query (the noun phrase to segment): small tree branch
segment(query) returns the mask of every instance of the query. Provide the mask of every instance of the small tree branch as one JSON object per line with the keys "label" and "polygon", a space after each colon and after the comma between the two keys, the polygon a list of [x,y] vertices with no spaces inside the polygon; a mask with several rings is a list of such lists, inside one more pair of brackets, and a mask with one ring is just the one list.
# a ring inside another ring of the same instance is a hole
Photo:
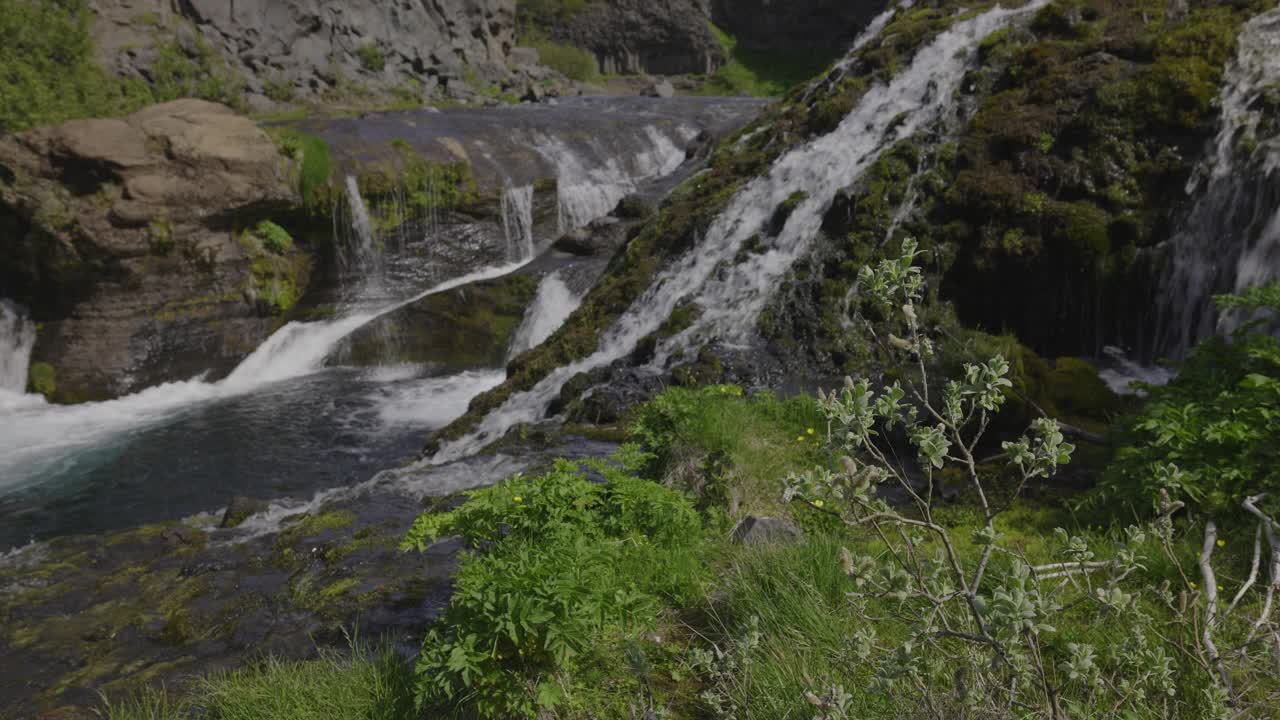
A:
{"label": "small tree branch", "polygon": [[1213,630],[1217,622],[1218,606],[1218,594],[1216,577],[1211,561],[1218,536],[1217,525],[1211,520],[1206,524],[1202,549],[1199,562],[1206,598],[1206,606],[1204,624],[1201,635],[1201,641],[1207,653],[1209,662],[1216,670],[1221,683],[1229,695],[1231,694],[1231,682],[1223,660],[1213,639]]}

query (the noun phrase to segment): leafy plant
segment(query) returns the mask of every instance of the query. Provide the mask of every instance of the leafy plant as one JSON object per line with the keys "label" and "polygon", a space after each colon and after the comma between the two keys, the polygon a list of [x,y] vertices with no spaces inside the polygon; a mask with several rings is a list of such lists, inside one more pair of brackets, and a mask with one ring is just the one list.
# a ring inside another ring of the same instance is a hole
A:
{"label": "leafy plant", "polygon": [[539,710],[557,707],[575,687],[574,672],[597,645],[630,636],[655,624],[660,597],[689,592],[690,579],[672,571],[674,558],[691,551],[701,539],[701,521],[688,499],[630,474],[646,459],[638,450],[626,449],[613,462],[594,463],[606,482],[591,483],[576,464],[560,460],[549,473],[539,478],[515,477],[495,487],[469,493],[469,501],[452,512],[420,516],[407,535],[404,547],[421,550],[446,535],[460,535],[480,552],[465,559],[457,575],[455,593],[441,626],[427,634],[417,666],[417,695],[422,708],[462,708],[488,718],[537,716]]}
{"label": "leafy plant", "polygon": [[[1123,421],[1117,433],[1117,457],[1100,486],[1085,502],[1090,506],[1124,505],[1142,514],[1154,514],[1162,491],[1196,512],[1223,518],[1237,518],[1244,513],[1241,503],[1253,493],[1280,491],[1280,380],[1280,341],[1260,327],[1269,320],[1266,314],[1280,312],[1280,283],[1273,282],[1238,295],[1221,296],[1217,300],[1222,311],[1247,320],[1231,334],[1210,337],[1194,348],[1172,381],[1164,387],[1142,386],[1149,398],[1140,413]],[[1274,501],[1262,506],[1271,512],[1280,507]]]}
{"label": "leafy plant", "polygon": [[[1054,420],[1039,419],[1022,438],[1003,442],[1001,456],[981,460],[978,449],[1004,399],[1009,365],[1002,357],[964,367],[962,377],[936,386],[929,382],[934,343],[919,319],[924,287],[913,241],[907,240],[901,257],[863,270],[858,278],[865,297],[898,326],[882,342],[899,356],[898,381],[874,386],[870,381],[847,379],[843,390],[819,396],[832,448],[844,454],[837,465],[790,476],[785,497],[833,515],[866,540],[857,550],[842,549],[840,562],[853,587],[850,649],[859,662],[874,668],[873,685],[901,711],[908,706],[927,717],[1110,717],[1145,714],[1154,704],[1156,715],[1222,716],[1250,692],[1248,679],[1264,671],[1268,651],[1250,646],[1269,621],[1279,568],[1254,621],[1236,612],[1257,578],[1263,534],[1272,542],[1274,563],[1280,556],[1270,525],[1258,529],[1251,576],[1229,605],[1221,602],[1211,554],[1219,545],[1216,526],[1208,525],[1199,562],[1204,591],[1191,579],[1176,544],[1172,517],[1182,506],[1163,497],[1158,521],[1146,527],[1128,527],[1105,557],[1081,535],[1055,530],[1056,561],[1033,563],[1010,541],[997,522],[1031,480],[1050,478],[1073,453]],[[936,497],[940,482],[947,476],[962,479],[975,499],[978,525],[966,538],[942,521]],[[812,684],[805,697],[819,718],[856,718],[855,696],[838,683]],[[1152,537],[1182,581],[1182,594],[1129,579],[1145,570]],[[1125,628],[1103,646],[1087,635],[1062,633],[1080,614]],[[998,457],[1013,482],[1012,492],[1001,496],[992,464]],[[1174,619],[1175,632],[1158,623],[1153,604]],[[1232,648],[1219,650],[1216,639],[1231,637]],[[915,452],[908,459],[897,450],[903,442]],[[1206,660],[1191,664],[1180,659],[1197,653]],[[1246,510],[1270,521],[1246,502]]]}

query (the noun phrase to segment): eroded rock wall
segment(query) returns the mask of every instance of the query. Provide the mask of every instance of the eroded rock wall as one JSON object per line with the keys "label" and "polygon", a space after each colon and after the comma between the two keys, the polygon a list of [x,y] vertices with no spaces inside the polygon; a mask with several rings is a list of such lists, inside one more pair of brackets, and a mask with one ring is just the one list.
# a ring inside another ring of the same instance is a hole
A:
{"label": "eroded rock wall", "polygon": [[465,85],[467,79],[498,83],[511,79],[506,63],[513,43],[515,0],[407,0],[402,2],[293,0],[90,0],[99,62],[124,74],[154,80],[174,47],[191,57],[209,49],[246,83],[251,99],[280,100],[319,95],[397,92],[407,97]]}
{"label": "eroded rock wall", "polygon": [[309,256],[296,247],[273,247],[253,232],[257,222],[289,211],[298,204],[292,166],[262,129],[223,106],[194,99],[153,106],[123,118],[75,121],[0,139],[0,294],[29,307],[41,325],[32,360],[55,378],[51,396],[64,401],[100,399],[124,394],[161,382],[229,367],[264,340],[305,289],[311,264]]}

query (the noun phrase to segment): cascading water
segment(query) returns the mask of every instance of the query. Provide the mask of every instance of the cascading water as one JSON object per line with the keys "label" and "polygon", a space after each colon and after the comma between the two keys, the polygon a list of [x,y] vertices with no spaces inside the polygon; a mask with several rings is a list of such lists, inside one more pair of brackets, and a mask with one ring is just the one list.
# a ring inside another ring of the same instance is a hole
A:
{"label": "cascading water", "polygon": [[[685,162],[688,153],[671,138],[654,126],[644,128],[645,148],[628,159],[611,158],[603,165],[587,165],[563,139],[542,135],[535,140],[534,149],[556,167],[557,180],[559,232],[563,233],[586,225],[593,220],[609,214],[625,196],[635,192],[644,181],[671,174]],[[687,142],[697,135],[692,130],[683,126],[676,129],[679,136]]]}
{"label": "cascading water", "polygon": [[[362,283],[361,294],[367,294],[381,287],[384,271],[383,256],[378,246],[371,217],[360,190],[358,181],[356,177],[348,175],[345,179],[345,189],[351,224],[349,240],[341,243],[342,262],[346,272],[358,275]],[[338,237],[346,237],[346,233],[340,233]]]}
{"label": "cascading water", "polygon": [[30,357],[36,338],[36,329],[22,308],[6,300],[0,299],[0,406],[7,403],[5,395],[15,398],[24,392],[27,384]]}
{"label": "cascading water", "polygon": [[504,191],[501,204],[502,222],[507,244],[507,257],[510,262],[532,257],[535,253],[533,209],[533,195],[534,189],[532,185],[515,187],[507,187]]}
{"label": "cascading water", "polygon": [[[771,290],[797,259],[806,254],[837,191],[853,183],[882,153],[900,140],[939,120],[952,105],[951,100],[982,39],[1014,18],[1025,16],[1046,4],[1048,0],[1037,0],[1020,9],[995,8],[970,19],[958,21],[917,53],[910,66],[898,72],[889,84],[872,87],[833,132],[780,156],[767,174],[747,183],[712,224],[697,247],[658,275],[647,291],[602,335],[597,353],[554,371],[530,390],[516,394],[484,418],[475,432],[443,447],[430,462],[446,462],[469,454],[485,442],[500,436],[516,424],[539,420],[568,379],[582,372],[603,366],[629,354],[640,340],[658,329],[679,302],[696,297],[704,312],[694,326],[663,344],[668,355],[709,336],[746,341]],[[735,267],[731,265],[743,242],[765,228],[776,208],[799,190],[806,193],[766,252]],[[732,267],[713,279],[713,273],[727,265]]]}
{"label": "cascading water", "polygon": [[1153,355],[1181,356],[1201,338],[1232,327],[1235,319],[1225,318],[1221,329],[1213,295],[1233,292],[1280,277],[1280,136],[1264,137],[1265,106],[1260,100],[1280,75],[1280,7],[1259,15],[1245,25],[1239,37],[1237,55],[1227,69],[1219,99],[1221,110],[1218,133],[1206,159],[1188,185],[1188,194],[1199,191],[1198,198],[1178,232],[1161,249],[1165,255]]}
{"label": "cascading water", "polygon": [[[0,547],[67,532],[89,532],[184,516],[220,505],[231,493],[270,498],[309,496],[319,489],[346,486],[420,449],[421,433],[464,412],[471,398],[505,379],[502,369],[468,372],[448,377],[423,377],[429,367],[358,368],[327,365],[343,338],[374,319],[435,292],[507,274],[530,262],[540,239],[534,236],[530,185],[516,185],[505,195],[505,228],[493,222],[451,223],[434,236],[436,199],[382,197],[377,206],[367,205],[354,178],[346,179],[346,196],[335,202],[333,223],[344,287],[333,319],[286,324],[219,382],[197,378],[154,387],[116,400],[71,406],[49,405],[38,395],[16,395],[0,409]],[[585,224],[608,212],[625,193],[657,189],[686,157],[679,144],[693,133],[683,126],[637,126],[616,145],[573,137],[557,145],[553,125],[538,134],[569,174],[563,187],[598,179],[610,186],[603,199],[574,206],[574,222]],[[556,328],[579,301],[555,276],[541,285],[537,307],[527,315],[518,343],[531,346]],[[29,341],[8,312],[0,341],[4,358],[28,356],[13,349]],[[448,280],[452,261],[478,256],[499,264]],[[401,227],[404,238],[375,235],[382,213],[412,220]],[[25,385],[26,369],[5,371],[6,384]],[[515,262],[505,262],[504,244]]]}
{"label": "cascading water", "polygon": [[557,273],[551,273],[541,281],[535,298],[516,333],[508,352],[508,358],[512,359],[524,352],[540,344],[548,338],[565,322],[581,302],[581,298],[570,289]]}

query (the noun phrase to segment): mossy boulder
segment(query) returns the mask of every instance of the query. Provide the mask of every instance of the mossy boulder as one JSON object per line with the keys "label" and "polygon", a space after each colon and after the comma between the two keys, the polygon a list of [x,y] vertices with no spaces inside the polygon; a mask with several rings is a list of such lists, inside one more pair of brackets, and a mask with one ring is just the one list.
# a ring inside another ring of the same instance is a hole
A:
{"label": "mossy boulder", "polygon": [[351,335],[333,356],[350,365],[374,365],[392,363],[410,363],[428,365],[442,372],[456,372],[468,369],[502,367],[506,362],[509,347],[537,291],[538,279],[534,275],[517,273],[501,278],[474,283],[425,297],[375,320]]}

